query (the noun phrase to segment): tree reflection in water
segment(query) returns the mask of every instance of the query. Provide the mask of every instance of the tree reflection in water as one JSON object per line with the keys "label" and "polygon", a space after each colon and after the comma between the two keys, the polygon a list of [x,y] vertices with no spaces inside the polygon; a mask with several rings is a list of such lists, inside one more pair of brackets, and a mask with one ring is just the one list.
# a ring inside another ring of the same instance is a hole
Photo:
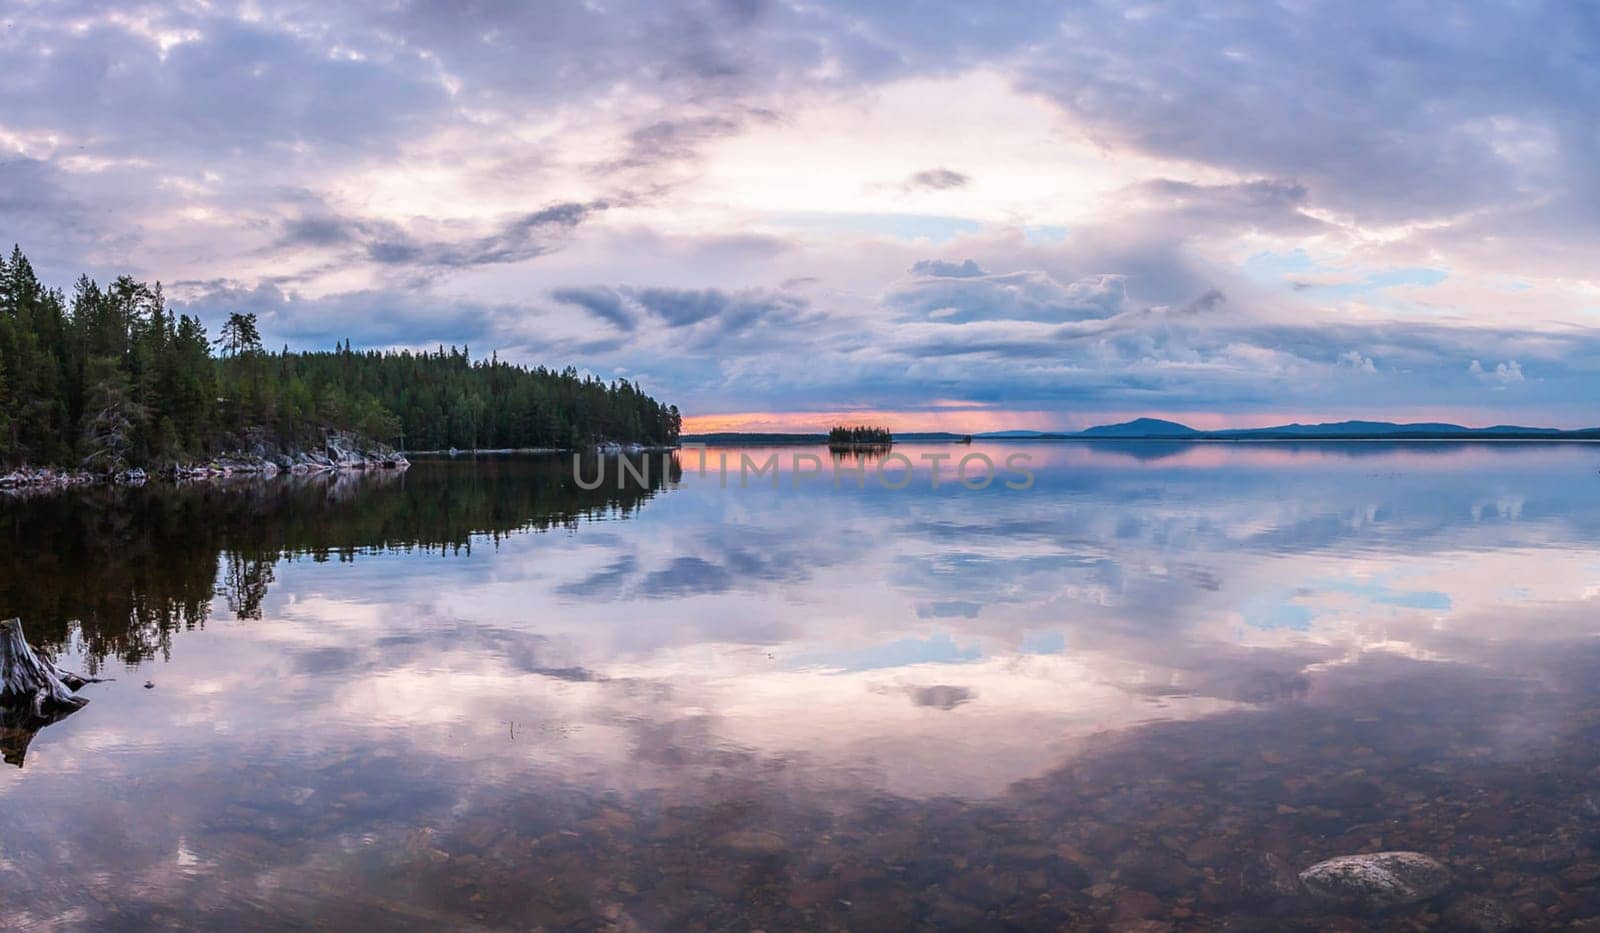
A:
{"label": "tree reflection in water", "polygon": [[58,651],[77,635],[91,675],[110,657],[131,664],[168,653],[173,632],[204,626],[217,595],[237,619],[257,619],[279,561],[351,561],[361,554],[388,551],[470,552],[475,543],[529,531],[575,528],[585,518],[629,515],[682,475],[677,454],[632,454],[638,471],[609,471],[621,478],[589,491],[575,484],[572,460],[563,456],[418,462],[409,471],[242,479],[221,482],[85,488],[0,502],[0,538],[10,556],[0,584],[2,614],[23,618],[35,646]]}

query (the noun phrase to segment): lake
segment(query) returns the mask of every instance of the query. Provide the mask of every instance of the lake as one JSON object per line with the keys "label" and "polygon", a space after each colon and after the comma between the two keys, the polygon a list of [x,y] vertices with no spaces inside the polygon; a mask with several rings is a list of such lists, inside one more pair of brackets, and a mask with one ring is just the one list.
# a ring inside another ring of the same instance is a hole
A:
{"label": "lake", "polygon": [[[915,469],[873,453],[777,448],[633,456],[636,474],[555,457],[421,460],[402,473],[81,490],[0,501],[0,617],[21,616],[30,639],[70,668],[115,680],[86,687],[87,707],[38,731],[5,729],[0,777],[0,925],[19,928],[282,927],[677,929],[1129,928],[1459,928],[1469,909],[1535,928],[1600,922],[1600,448],[1581,445],[1023,443],[894,447]],[[1449,867],[1451,891],[1379,918],[1333,912],[1293,893],[1294,873],[1327,857],[1389,849],[1421,851]],[[984,489],[957,480],[953,461],[975,453],[1001,466]],[[741,454],[778,472],[739,477]],[[949,455],[936,486],[927,454]]]}

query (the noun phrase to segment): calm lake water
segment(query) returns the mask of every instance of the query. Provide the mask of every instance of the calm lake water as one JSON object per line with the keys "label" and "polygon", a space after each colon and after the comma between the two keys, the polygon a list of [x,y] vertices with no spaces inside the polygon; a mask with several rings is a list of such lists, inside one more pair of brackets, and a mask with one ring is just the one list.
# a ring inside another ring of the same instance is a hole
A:
{"label": "calm lake water", "polygon": [[[1142,445],[896,446],[896,452],[1030,456],[1032,488],[972,490],[922,467],[903,490],[788,474],[796,449],[778,450],[784,474],[740,486],[694,452],[648,457],[649,478],[583,491],[563,458],[418,461],[408,473],[87,491],[0,501],[0,609],[69,667],[116,679],[84,688],[90,705],[35,734],[6,730],[0,781],[0,925],[19,928],[277,927],[677,929],[1126,928],[1457,928],[1465,901],[1533,929],[1600,922],[1600,448],[1575,445]],[[1379,918],[1327,914],[1286,893],[1294,872],[1329,856],[1387,849],[1421,850],[1449,866],[1455,887],[1438,899]]]}

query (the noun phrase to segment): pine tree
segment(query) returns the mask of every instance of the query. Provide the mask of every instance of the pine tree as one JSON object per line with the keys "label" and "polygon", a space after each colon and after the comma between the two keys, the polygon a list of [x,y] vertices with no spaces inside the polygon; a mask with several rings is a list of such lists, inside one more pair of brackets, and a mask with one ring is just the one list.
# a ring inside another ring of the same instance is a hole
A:
{"label": "pine tree", "polygon": [[84,426],[81,449],[85,452],[81,462],[85,467],[99,467],[109,471],[120,470],[128,464],[128,455],[133,445],[137,425],[143,414],[142,408],[133,398],[127,375],[114,357],[101,356],[92,360],[90,366],[89,414]]}
{"label": "pine tree", "polygon": [[10,417],[11,403],[6,376],[4,358],[0,355],[0,463],[9,455],[11,439],[10,434]]}
{"label": "pine tree", "polygon": [[124,275],[104,289],[85,275],[76,282],[70,298],[41,284],[19,248],[0,258],[0,461],[45,464],[84,462],[109,469],[207,456],[264,438],[286,447],[318,444],[325,431],[353,432],[375,442],[402,441],[415,449],[456,447],[563,447],[608,440],[673,443],[682,425],[676,407],[663,406],[627,379],[607,383],[569,367],[559,370],[514,366],[497,358],[472,361],[469,348],[440,345],[435,353],[356,351],[347,337],[326,352],[264,352],[255,315],[231,313],[214,344],[198,317],[169,311],[159,282],[152,287]]}
{"label": "pine tree", "polygon": [[260,351],[262,346],[257,324],[257,319],[254,313],[241,314],[236,312],[230,314],[219,335],[216,345],[224,350],[226,356],[235,357],[241,354],[251,353]]}

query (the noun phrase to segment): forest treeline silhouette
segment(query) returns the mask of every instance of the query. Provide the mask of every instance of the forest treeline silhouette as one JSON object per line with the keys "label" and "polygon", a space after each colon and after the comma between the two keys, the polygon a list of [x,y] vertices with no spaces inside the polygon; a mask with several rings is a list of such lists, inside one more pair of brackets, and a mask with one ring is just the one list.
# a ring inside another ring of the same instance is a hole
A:
{"label": "forest treeline silhouette", "polygon": [[111,470],[195,460],[234,450],[268,454],[319,447],[330,431],[354,435],[363,442],[418,450],[456,448],[579,448],[605,440],[663,446],[676,442],[682,420],[675,406],[661,404],[625,378],[608,382],[567,369],[528,368],[491,358],[473,360],[467,347],[440,347],[434,352],[353,350],[348,340],[331,351],[265,351],[254,314],[232,313],[212,340],[198,316],[169,310],[160,284],[149,285],[124,274],[105,287],[82,275],[69,293],[43,285],[19,247],[0,260],[0,462]]}

